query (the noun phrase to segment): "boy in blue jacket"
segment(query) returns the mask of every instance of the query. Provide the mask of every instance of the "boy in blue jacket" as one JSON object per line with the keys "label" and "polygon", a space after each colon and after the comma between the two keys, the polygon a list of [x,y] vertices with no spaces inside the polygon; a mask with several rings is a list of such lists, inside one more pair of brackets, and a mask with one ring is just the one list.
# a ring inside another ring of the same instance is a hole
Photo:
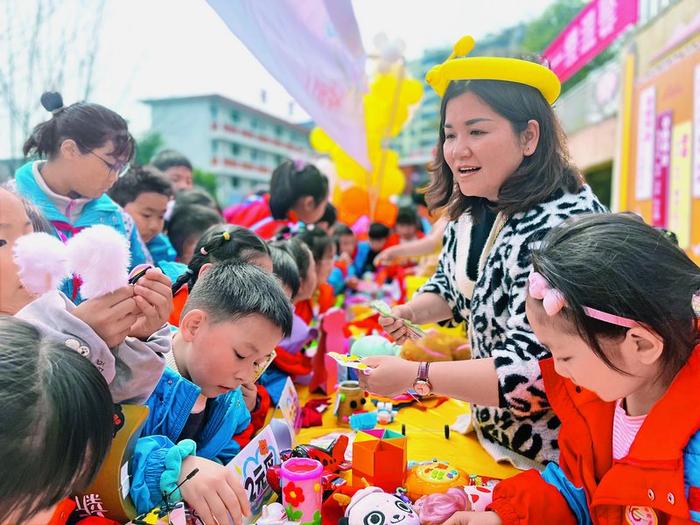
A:
{"label": "boy in blue jacket", "polygon": [[[222,263],[213,266],[200,277],[190,293],[181,317],[179,331],[174,334],[171,358],[155,390],[146,403],[150,411],[131,461],[132,480],[130,492],[138,513],[146,512],[161,503],[163,492],[171,494],[170,501],[184,500],[208,523],[228,523],[228,515],[237,524],[250,512],[247,494],[233,470],[225,466],[241,448],[233,437],[248,426],[257,391],[242,386],[250,385],[273,357],[274,347],[291,332],[292,314],[291,304],[275,278],[254,266],[241,263]],[[175,487],[197,468],[198,473],[175,491]]]}

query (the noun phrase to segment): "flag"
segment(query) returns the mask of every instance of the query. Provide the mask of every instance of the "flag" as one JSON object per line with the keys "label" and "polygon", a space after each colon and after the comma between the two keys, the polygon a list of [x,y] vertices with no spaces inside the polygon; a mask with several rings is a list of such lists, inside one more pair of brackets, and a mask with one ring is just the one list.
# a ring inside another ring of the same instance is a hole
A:
{"label": "flag", "polygon": [[359,163],[369,168],[363,104],[363,97],[367,87],[365,68],[366,57],[350,0],[281,0],[271,1],[249,0],[207,0],[230,29],[321,128],[352,157]]}

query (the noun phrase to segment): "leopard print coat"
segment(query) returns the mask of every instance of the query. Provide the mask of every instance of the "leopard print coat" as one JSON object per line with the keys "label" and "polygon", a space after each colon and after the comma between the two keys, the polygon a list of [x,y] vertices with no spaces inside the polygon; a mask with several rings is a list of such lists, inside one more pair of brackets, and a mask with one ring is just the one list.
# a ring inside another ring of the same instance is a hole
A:
{"label": "leopard print coat", "polygon": [[543,388],[538,360],[550,356],[545,348],[540,345],[530,327],[525,314],[526,287],[531,269],[531,251],[549,230],[573,215],[606,211],[587,185],[576,194],[557,191],[548,201],[511,216],[498,214],[479,259],[478,274],[475,282],[468,277],[467,270],[472,222],[468,213],[449,224],[445,232],[440,260],[435,275],[421,288],[420,293],[435,293],[445,299],[453,311],[453,322],[468,321],[473,358],[494,358],[499,382],[500,408],[472,406],[472,418],[479,440],[487,451],[498,460],[509,460],[518,468],[540,467],[544,463],[558,460],[557,439],[559,420],[550,410]]}

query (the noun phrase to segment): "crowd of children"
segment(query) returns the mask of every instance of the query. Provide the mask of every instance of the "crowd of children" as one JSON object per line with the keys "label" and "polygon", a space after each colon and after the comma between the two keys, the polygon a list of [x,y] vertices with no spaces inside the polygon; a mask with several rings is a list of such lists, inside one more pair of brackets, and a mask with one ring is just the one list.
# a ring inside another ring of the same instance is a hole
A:
{"label": "crowd of children", "polygon": [[[264,423],[268,409],[277,403],[288,376],[304,383],[313,369],[307,350],[318,338],[318,320],[346,294],[356,293],[378,277],[399,280],[414,264],[405,255],[429,253],[438,248],[446,220],[431,234],[414,206],[400,208],[395,225],[372,223],[365,232],[337,221],[326,178],[313,164],[288,159],[274,170],[269,190],[222,211],[213,197],[193,186],[193,165],[179,152],[164,150],[147,166],[130,166],[136,145],[123,118],[98,104],[78,103],[65,107],[59,94],[45,93],[41,103],[53,115],[34,129],[23,150],[32,159],[19,169],[12,185],[0,189],[0,459],[6,474],[0,482],[0,525],[76,523],[89,512],[70,498],[89,486],[107,457],[115,430],[115,403],[143,404],[149,409],[129,463],[129,494],[139,514],[161,505],[165,493],[173,501],[184,501],[208,524],[239,523],[251,512],[247,494],[235,472],[225,466]],[[535,252],[526,310],[535,333],[554,358],[540,364],[548,395],[563,424],[559,437],[562,469],[552,463],[543,474],[527,472],[497,486],[489,514],[456,514],[449,523],[603,523],[626,502],[654,507],[680,524],[681,514],[700,517],[700,443],[694,434],[700,427],[698,388],[698,314],[690,301],[700,288],[700,269],[666,237],[638,220],[621,215],[601,214],[568,222],[550,233]],[[109,225],[122,235],[130,251],[131,283],[99,297],[82,297],[79,271],[52,293],[36,294],[26,287],[13,252],[21,237],[40,230],[65,242],[94,225]],[[391,359],[368,359],[375,371],[361,380],[372,387],[403,391],[411,386],[387,371]]]}

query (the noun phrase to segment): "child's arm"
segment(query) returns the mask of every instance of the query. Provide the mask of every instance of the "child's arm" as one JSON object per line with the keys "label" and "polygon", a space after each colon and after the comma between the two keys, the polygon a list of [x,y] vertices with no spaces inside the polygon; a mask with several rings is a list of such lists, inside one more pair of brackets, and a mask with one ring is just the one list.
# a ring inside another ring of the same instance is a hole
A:
{"label": "child's arm", "polygon": [[691,438],[684,451],[684,479],[691,520],[695,522],[700,522],[700,432],[696,432]]}
{"label": "child's arm", "polygon": [[576,488],[565,476],[557,465],[550,464],[542,474],[534,470],[530,470],[500,482],[494,489],[493,500],[487,510],[495,512],[504,525],[527,523],[555,523],[559,525],[574,525],[587,522],[588,510],[585,494],[582,489]]}
{"label": "child's arm", "polygon": [[164,354],[171,350],[171,333],[168,325],[165,325],[145,341],[134,337],[127,337],[124,342],[113,350],[116,361],[116,375],[109,387],[115,402],[140,404],[149,398],[161,376],[165,365],[165,359]]}

